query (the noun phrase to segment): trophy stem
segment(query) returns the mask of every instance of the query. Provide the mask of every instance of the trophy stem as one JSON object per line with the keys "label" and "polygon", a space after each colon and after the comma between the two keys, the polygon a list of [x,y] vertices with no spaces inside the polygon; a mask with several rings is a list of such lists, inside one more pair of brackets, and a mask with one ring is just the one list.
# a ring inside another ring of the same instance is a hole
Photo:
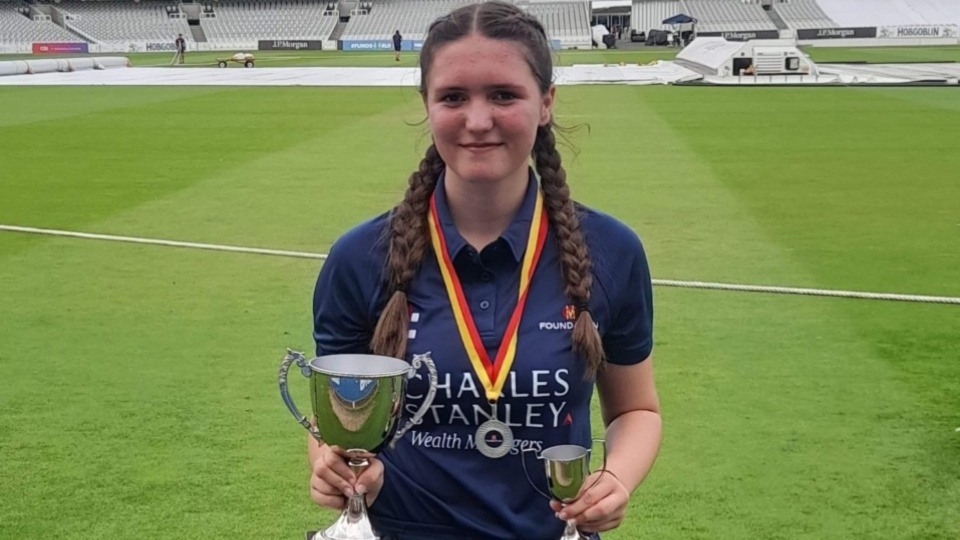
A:
{"label": "trophy stem", "polygon": [[348,463],[354,473],[358,476],[369,466],[369,461],[365,458],[351,456]]}
{"label": "trophy stem", "polygon": [[568,520],[565,527],[564,532],[560,540],[581,540],[584,538],[579,532],[575,526]]}
{"label": "trophy stem", "polygon": [[[314,536],[314,540],[379,540],[380,538],[375,532],[369,519],[365,498],[365,494],[354,493],[348,500],[345,508],[336,522],[330,527]],[[358,477],[369,465],[369,460],[361,458],[351,457],[348,464]]]}
{"label": "trophy stem", "polygon": [[[565,523],[565,528],[563,534],[559,540],[586,540],[589,538],[586,536],[581,534],[571,520],[567,520]],[[562,506],[566,507],[566,504],[562,504]]]}

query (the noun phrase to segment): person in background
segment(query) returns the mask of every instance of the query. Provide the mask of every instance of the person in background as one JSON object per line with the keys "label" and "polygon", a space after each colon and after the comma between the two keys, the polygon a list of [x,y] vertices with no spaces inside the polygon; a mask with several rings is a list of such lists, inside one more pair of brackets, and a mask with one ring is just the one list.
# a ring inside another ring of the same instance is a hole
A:
{"label": "person in background", "polygon": [[[460,7],[430,24],[420,57],[420,89],[432,141],[410,179],[403,200],[392,210],[356,226],[335,242],[319,273],[313,299],[314,333],[317,355],[373,354],[411,360],[413,355],[431,353],[441,384],[427,416],[393,448],[385,448],[358,477],[345,462],[343,450],[309,438],[311,498],[319,505],[341,510],[352,493],[364,493],[371,521],[384,540],[450,540],[466,538],[559,539],[567,521],[588,536],[617,528],[625,519],[630,496],[649,474],[659,451],[662,433],[659,398],[654,380],[652,282],[643,244],[637,234],[616,218],[573,202],[555,135],[552,51],[542,23],[514,4],[494,1]],[[525,474],[546,487],[539,451],[559,445],[592,446],[591,403],[597,390],[607,446],[606,468],[590,474],[575,501],[563,507],[540,496]],[[419,377],[408,380],[407,408],[416,409],[430,383]]]}
{"label": "person in background", "polygon": [[402,42],[402,36],[399,30],[396,30],[392,38],[393,42],[393,46],[395,53],[395,60],[399,62],[400,58]]}
{"label": "person in background", "polygon": [[174,60],[176,64],[184,64],[186,48],[186,42],[182,33],[178,35],[175,41],[175,48],[176,52]]}

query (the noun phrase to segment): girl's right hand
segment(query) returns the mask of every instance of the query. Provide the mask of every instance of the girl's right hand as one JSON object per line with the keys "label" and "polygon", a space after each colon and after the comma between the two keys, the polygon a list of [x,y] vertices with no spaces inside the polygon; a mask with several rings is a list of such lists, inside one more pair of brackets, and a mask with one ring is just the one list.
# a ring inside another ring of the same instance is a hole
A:
{"label": "girl's right hand", "polygon": [[367,505],[372,505],[383,485],[383,462],[375,458],[368,458],[370,465],[357,477],[349,465],[347,455],[337,446],[324,445],[320,449],[320,454],[313,464],[310,485],[312,498],[318,505],[338,510],[345,509],[348,498],[355,492],[364,493]]}

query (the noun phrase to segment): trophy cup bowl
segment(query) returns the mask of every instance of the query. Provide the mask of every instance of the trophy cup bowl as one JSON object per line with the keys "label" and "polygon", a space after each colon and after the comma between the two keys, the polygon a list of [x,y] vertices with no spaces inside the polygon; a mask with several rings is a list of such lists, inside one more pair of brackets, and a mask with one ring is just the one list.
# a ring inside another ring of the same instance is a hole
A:
{"label": "trophy cup bowl", "polygon": [[[378,454],[387,443],[393,446],[414,425],[419,424],[432,403],[437,387],[437,372],[429,354],[415,355],[411,364],[392,357],[361,354],[348,354],[317,357],[308,361],[302,353],[288,350],[279,370],[279,385],[282,399],[297,421],[318,441],[341,448],[351,468],[358,476],[369,464],[368,459]],[[337,521],[327,529],[316,534],[314,540],[379,540],[369,520],[364,495],[356,492],[349,500]],[[422,404],[405,426],[397,427],[405,399],[407,381],[414,376],[421,365],[426,365],[429,375],[429,390]],[[288,371],[294,362],[309,381],[312,411],[316,422],[315,426],[300,412],[290,395],[287,382]]]}
{"label": "trophy cup bowl", "polygon": [[587,477],[590,473],[589,468],[590,450],[577,445],[560,445],[548,448],[542,451],[541,456],[544,462],[548,484],[548,490],[552,497],[564,504],[575,501]]}
{"label": "trophy cup bowl", "polygon": [[[590,474],[590,465],[591,449],[576,445],[569,444],[549,447],[540,452],[539,459],[543,459],[549,494],[542,492],[530,478],[526,470],[526,461],[522,460],[523,467],[528,480],[537,492],[549,499],[554,499],[565,505],[577,500],[586,481]],[[562,537],[558,540],[585,540],[590,537],[581,534],[573,524],[567,521]],[[600,470],[606,470],[606,449],[604,444],[604,464]],[[598,438],[595,442],[604,442]],[[599,476],[593,483],[599,481]]]}

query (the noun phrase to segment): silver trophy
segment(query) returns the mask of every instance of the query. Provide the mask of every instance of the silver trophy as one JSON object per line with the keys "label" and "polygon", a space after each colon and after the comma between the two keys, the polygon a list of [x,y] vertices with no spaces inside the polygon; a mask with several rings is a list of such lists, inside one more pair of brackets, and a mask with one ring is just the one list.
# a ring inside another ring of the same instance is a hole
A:
{"label": "silver trophy", "polygon": [[[537,492],[549,499],[555,499],[565,506],[570,503],[576,501],[587,478],[590,474],[590,463],[591,449],[576,445],[556,445],[543,450],[539,457],[544,463],[549,495],[540,490],[531,479],[526,469],[526,459],[522,460],[523,467],[528,480]],[[558,540],[588,540],[590,536],[581,534],[573,524],[567,521],[562,537]],[[603,443],[604,447],[603,464],[600,471],[606,470],[606,449],[605,442],[600,438],[593,441]],[[600,477],[593,482],[598,482]]]}
{"label": "silver trophy", "polygon": [[[414,425],[418,424],[431,405],[437,389],[437,372],[429,353],[414,356],[411,364],[392,357],[358,354],[333,355],[314,358],[308,361],[302,353],[288,350],[279,370],[280,392],[284,402],[297,421],[317,440],[344,450],[351,468],[358,475],[370,465],[368,459],[376,455],[388,441],[391,447]],[[364,494],[354,493],[337,521],[327,529],[316,534],[314,540],[379,540],[369,520]],[[426,365],[429,375],[429,389],[422,404],[406,425],[396,429],[405,399],[407,382],[422,365]],[[288,371],[293,363],[297,364],[303,375],[309,379],[312,409],[316,422],[315,426],[299,411],[290,395],[287,382]]]}

